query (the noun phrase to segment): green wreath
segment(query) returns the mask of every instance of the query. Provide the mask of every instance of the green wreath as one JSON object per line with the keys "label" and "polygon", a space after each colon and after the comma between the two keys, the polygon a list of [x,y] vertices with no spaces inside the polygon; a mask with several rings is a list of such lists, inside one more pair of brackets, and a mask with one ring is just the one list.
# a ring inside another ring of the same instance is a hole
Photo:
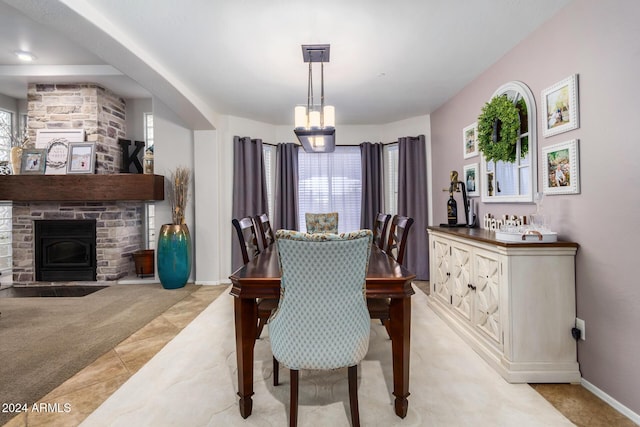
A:
{"label": "green wreath", "polygon": [[[520,117],[518,107],[505,95],[493,97],[481,110],[481,114],[478,118],[478,148],[483,154],[486,160],[503,161],[513,163],[516,159],[516,150],[520,127]],[[521,151],[521,156],[524,157],[528,150],[528,144],[522,144]]]}

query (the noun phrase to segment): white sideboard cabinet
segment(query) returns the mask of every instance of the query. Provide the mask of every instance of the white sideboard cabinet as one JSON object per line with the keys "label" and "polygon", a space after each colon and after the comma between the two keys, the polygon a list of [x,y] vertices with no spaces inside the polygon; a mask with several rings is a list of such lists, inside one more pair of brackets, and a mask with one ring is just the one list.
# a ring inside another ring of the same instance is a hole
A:
{"label": "white sideboard cabinet", "polygon": [[495,240],[495,232],[480,229],[428,227],[430,258],[430,307],[484,359],[510,383],[577,383],[581,379],[577,359],[577,343],[570,333],[575,324],[575,256],[578,244],[570,242],[534,243],[506,243]]}

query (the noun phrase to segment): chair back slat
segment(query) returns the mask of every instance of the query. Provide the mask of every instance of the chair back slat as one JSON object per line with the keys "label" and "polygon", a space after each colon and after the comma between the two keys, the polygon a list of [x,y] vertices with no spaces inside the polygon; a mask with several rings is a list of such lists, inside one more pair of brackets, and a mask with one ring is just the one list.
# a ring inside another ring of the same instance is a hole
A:
{"label": "chair back slat", "polygon": [[236,230],[239,242],[244,264],[248,263],[252,259],[260,253],[254,223],[252,217],[246,217],[239,219],[233,219],[232,223]]}
{"label": "chair back slat", "polygon": [[403,264],[407,240],[409,231],[414,221],[412,218],[404,216],[395,215],[391,222],[386,250],[387,255],[393,257],[398,263]]}
{"label": "chair back slat", "polygon": [[375,221],[373,233],[373,244],[374,244],[384,251],[385,247],[387,230],[388,224],[391,218],[391,214],[378,213]]}
{"label": "chair back slat", "polygon": [[275,239],[268,215],[264,213],[255,217],[255,222],[257,226],[262,241],[263,249],[269,246],[274,243]]}

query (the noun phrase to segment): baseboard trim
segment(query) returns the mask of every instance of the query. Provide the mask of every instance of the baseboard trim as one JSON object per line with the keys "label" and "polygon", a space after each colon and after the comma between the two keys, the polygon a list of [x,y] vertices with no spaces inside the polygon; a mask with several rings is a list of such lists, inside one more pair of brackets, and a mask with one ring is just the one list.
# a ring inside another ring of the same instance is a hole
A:
{"label": "baseboard trim", "polygon": [[205,281],[196,280],[194,283],[197,285],[225,285],[229,284],[221,280],[215,281],[209,281],[203,280]]}
{"label": "baseboard trim", "polygon": [[622,404],[618,401],[600,389],[589,382],[582,378],[581,385],[598,397],[604,401],[612,407],[635,423],[640,425],[640,415],[634,412],[629,408]]}

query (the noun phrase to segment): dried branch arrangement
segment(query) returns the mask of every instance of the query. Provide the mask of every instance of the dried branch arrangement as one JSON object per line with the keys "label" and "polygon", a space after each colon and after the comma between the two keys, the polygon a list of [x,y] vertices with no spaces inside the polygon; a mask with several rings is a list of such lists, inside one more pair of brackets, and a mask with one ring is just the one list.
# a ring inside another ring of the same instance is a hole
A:
{"label": "dried branch arrangement", "polygon": [[190,168],[182,167],[178,167],[173,171],[171,173],[168,188],[168,196],[172,210],[172,218],[173,224],[184,224],[185,211],[189,195],[189,189],[191,174]]}

